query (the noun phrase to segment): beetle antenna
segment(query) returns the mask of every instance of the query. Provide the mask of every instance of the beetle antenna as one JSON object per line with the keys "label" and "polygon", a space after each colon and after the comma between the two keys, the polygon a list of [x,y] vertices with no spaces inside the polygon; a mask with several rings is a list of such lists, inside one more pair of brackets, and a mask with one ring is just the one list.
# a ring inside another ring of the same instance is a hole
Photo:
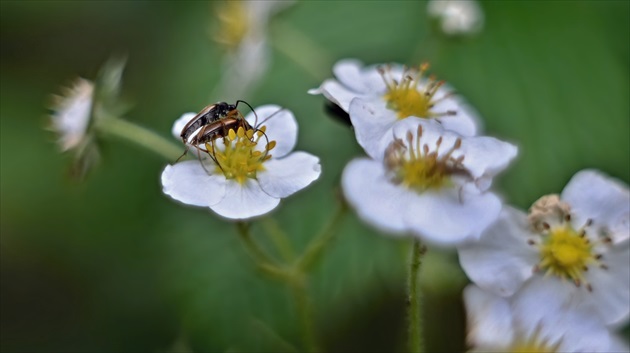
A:
{"label": "beetle antenna", "polygon": [[255,116],[255,122],[254,126],[256,126],[257,125],[258,117],[255,111],[251,105],[245,101],[241,100],[237,100],[235,104],[236,108],[238,105],[238,104],[242,102],[243,103],[247,105],[254,114]]}
{"label": "beetle antenna", "polygon": [[176,163],[182,158],[186,155],[189,149],[189,147],[187,144],[184,152],[174,163]]}
{"label": "beetle antenna", "polygon": [[254,125],[257,127],[262,125],[267,121],[280,112],[286,109],[284,107],[279,109],[267,117],[262,121],[258,124]]}

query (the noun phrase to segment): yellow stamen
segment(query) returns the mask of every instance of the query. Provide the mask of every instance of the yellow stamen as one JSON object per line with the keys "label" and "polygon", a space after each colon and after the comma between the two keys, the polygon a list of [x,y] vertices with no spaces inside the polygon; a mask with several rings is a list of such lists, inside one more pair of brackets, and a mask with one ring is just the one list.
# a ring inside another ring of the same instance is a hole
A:
{"label": "yellow stamen", "polygon": [[265,170],[263,163],[272,157],[268,152],[274,148],[276,143],[273,140],[264,147],[264,153],[256,148],[261,136],[252,129],[245,130],[242,126],[235,131],[231,128],[224,140],[225,148],[221,150],[217,148],[213,148],[213,144],[207,143],[206,148],[217,161],[216,172],[224,174],[227,179],[233,179],[242,184],[249,178],[255,179],[257,172]]}
{"label": "yellow stamen", "polygon": [[424,79],[424,75],[428,69],[429,63],[424,63],[420,66],[418,71],[410,70],[405,70],[402,80],[399,82],[389,75],[389,68],[381,68],[379,71],[387,87],[387,91],[384,96],[389,108],[396,111],[399,119],[403,119],[412,116],[423,118],[434,118],[449,115],[456,115],[455,111],[437,112],[433,111],[434,105],[451,94],[447,94],[435,100],[435,95],[439,89],[444,83],[443,81],[436,81],[434,77],[429,77],[424,87],[420,86]]}
{"label": "yellow stamen", "polygon": [[412,133],[408,132],[406,138],[406,143],[400,139],[396,139],[387,149],[385,153],[385,162],[387,169],[394,175],[394,181],[419,192],[422,192],[428,189],[437,189],[451,185],[451,176],[456,173],[463,174],[468,174],[462,165],[463,157],[455,158],[452,157],[453,152],[461,147],[461,141],[459,138],[454,144],[446,153],[439,155],[439,149],[442,142],[441,137],[437,140],[435,150],[432,151],[427,144],[421,145],[422,129],[419,125],[415,141]]}

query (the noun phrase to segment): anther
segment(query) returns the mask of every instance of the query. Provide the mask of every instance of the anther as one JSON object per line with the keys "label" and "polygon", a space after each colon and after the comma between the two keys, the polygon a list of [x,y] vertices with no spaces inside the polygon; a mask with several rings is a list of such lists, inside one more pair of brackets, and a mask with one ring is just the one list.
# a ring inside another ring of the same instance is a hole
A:
{"label": "anther", "polygon": [[600,268],[604,270],[608,270],[609,268],[608,266],[604,264],[600,264]]}
{"label": "anther", "polygon": [[596,260],[601,260],[603,257],[603,255],[601,254],[597,254],[594,256]]}
{"label": "anther", "polygon": [[452,110],[448,110],[447,112],[446,110],[446,115],[450,116],[454,116],[457,115],[457,111]]}
{"label": "anther", "polygon": [[575,287],[580,287],[581,285],[581,281],[579,279],[575,279],[574,282],[574,284],[577,286]]}
{"label": "anther", "polygon": [[531,246],[536,245],[536,242],[534,240],[530,239],[527,241],[527,244]]}
{"label": "anther", "polygon": [[590,285],[592,284],[587,284],[586,287],[589,292],[592,292],[593,290],[592,286]]}
{"label": "anther", "polygon": [[548,230],[550,229],[550,225],[546,222],[544,222],[542,223],[543,229]]}

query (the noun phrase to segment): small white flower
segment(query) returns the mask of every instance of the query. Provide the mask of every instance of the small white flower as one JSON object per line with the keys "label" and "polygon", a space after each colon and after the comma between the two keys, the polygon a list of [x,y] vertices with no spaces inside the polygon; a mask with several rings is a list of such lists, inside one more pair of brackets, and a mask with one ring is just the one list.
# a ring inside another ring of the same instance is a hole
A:
{"label": "small white flower", "polygon": [[354,59],[345,59],[336,63],[333,68],[336,79],[326,79],[318,89],[309,90],[309,94],[322,94],[349,114],[358,142],[372,158],[379,158],[374,154],[382,149],[383,139],[387,139],[392,127],[396,122],[411,117],[415,117],[438,121],[447,129],[465,136],[472,136],[476,134],[478,121],[477,114],[461,97],[454,95],[452,90],[442,82],[430,77],[426,79],[425,74],[428,68],[428,63],[416,68],[407,69],[397,64],[366,66]]}
{"label": "small white flower", "polygon": [[476,34],[482,30],[484,22],[484,13],[477,1],[473,0],[431,0],[427,5],[428,15],[439,22],[441,30],[447,35],[451,36]]}
{"label": "small white flower", "polygon": [[536,283],[529,283],[513,297],[507,299],[485,291],[474,285],[468,286],[463,293],[468,319],[468,341],[474,352],[626,352],[628,348],[623,345],[617,337],[609,331],[592,307],[573,303],[568,305],[557,298],[554,294],[554,288]]}
{"label": "small white flower", "polygon": [[605,323],[613,325],[625,322],[630,314],[630,193],[626,186],[593,170],[585,170],[576,174],[566,186],[560,197],[553,195],[543,197],[532,206],[529,216],[517,209],[506,207],[502,212],[497,222],[486,231],[477,243],[466,244],[459,249],[460,263],[471,280],[481,287],[503,296],[513,295],[526,281],[539,281],[552,285],[555,281],[562,284],[553,294],[568,301],[575,300],[592,303]]}
{"label": "small white flower", "polygon": [[59,136],[59,141],[62,151],[66,151],[78,147],[85,138],[90,121],[93,101],[94,85],[92,82],[78,77],[73,83],[72,86],[64,90],[63,96],[53,96],[54,101],[53,114],[51,117],[51,127]]}
{"label": "small white flower", "polygon": [[[291,112],[276,105],[266,105],[257,108],[256,113],[261,120],[272,115],[259,129],[265,131],[265,136],[259,131],[250,130],[246,131],[241,128],[237,131],[231,130],[225,144],[222,139],[216,139],[214,156],[220,164],[220,167],[209,158],[185,161],[166,167],[161,176],[164,193],[185,204],[203,207],[208,207],[221,216],[232,219],[245,219],[265,214],[274,209],[282,199],[305,187],[318,178],[321,172],[321,167],[318,158],[305,152],[292,152],[297,140],[297,122]],[[176,121],[172,132],[180,140],[181,127],[195,114],[187,113]],[[255,120],[253,111],[244,118],[254,127]],[[207,144],[206,149],[211,152],[212,146]],[[196,157],[199,151],[191,150]]]}
{"label": "small white flower", "polygon": [[239,1],[232,0],[219,3],[216,7],[217,16],[213,36],[218,43],[223,45],[229,50],[224,60],[224,67],[222,78],[217,87],[221,94],[216,94],[213,96],[221,96],[229,101],[236,100],[244,96],[260,79],[267,70],[270,62],[270,52],[267,35],[269,22],[272,16],[293,3],[293,1]]}
{"label": "small white flower", "polygon": [[438,122],[416,118],[409,118],[396,124],[390,133],[388,143],[384,151],[375,154],[382,157],[374,160],[365,158],[355,159],[346,166],[342,178],[343,191],[349,203],[355,207],[359,216],[366,222],[386,232],[402,234],[410,232],[430,242],[445,245],[453,245],[468,239],[476,239],[483,230],[495,220],[501,210],[501,202],[497,196],[486,191],[490,186],[493,176],[505,168],[517,153],[517,148],[511,144],[488,137],[465,137],[444,129]]}

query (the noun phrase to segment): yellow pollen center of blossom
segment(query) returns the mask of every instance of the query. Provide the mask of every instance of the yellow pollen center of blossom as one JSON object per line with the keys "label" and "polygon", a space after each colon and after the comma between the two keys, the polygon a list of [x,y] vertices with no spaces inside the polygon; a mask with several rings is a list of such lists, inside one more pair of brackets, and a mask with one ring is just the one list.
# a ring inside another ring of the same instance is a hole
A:
{"label": "yellow pollen center of blossom", "polygon": [[551,347],[545,344],[537,342],[536,340],[531,340],[529,341],[525,341],[517,342],[510,347],[506,352],[517,353],[552,353],[557,352],[557,348]]}
{"label": "yellow pollen center of blossom", "polygon": [[250,29],[248,15],[246,5],[241,1],[231,0],[233,1],[224,1],[216,8],[218,23],[214,38],[217,42],[224,45],[229,49],[233,50],[238,47]]}
{"label": "yellow pollen center of blossom", "polygon": [[421,146],[422,130],[422,126],[418,126],[416,138],[409,132],[406,137],[406,145],[401,139],[396,139],[387,149],[385,153],[385,162],[388,169],[393,172],[394,177],[394,181],[419,192],[429,189],[437,189],[451,185],[451,176],[457,172],[464,172],[464,168],[462,164],[463,156],[456,159],[452,157],[453,152],[461,147],[461,140],[457,139],[452,147],[445,153],[440,156],[438,152],[442,141],[442,136],[435,142],[435,148],[432,152],[427,144]]}
{"label": "yellow pollen center of blossom", "polygon": [[567,222],[550,230],[548,235],[540,247],[541,261],[538,266],[542,269],[546,269],[547,273],[571,280],[577,283],[581,283],[584,278],[584,272],[589,264],[596,261],[593,251],[593,246],[583,232],[579,232],[573,229]]}
{"label": "yellow pollen center of blossom", "polygon": [[223,139],[225,147],[222,151],[214,147],[209,142],[205,146],[217,162],[216,169],[217,173],[223,173],[227,179],[234,179],[242,185],[249,178],[255,179],[257,172],[265,170],[263,163],[273,157],[268,152],[272,150],[276,145],[276,141],[270,141],[265,147],[263,152],[256,148],[261,137],[264,135],[265,128],[264,126],[256,131],[250,129],[246,130],[240,126],[237,131],[230,129],[226,137]]}
{"label": "yellow pollen center of blossom", "polygon": [[429,66],[427,63],[420,65],[419,71],[406,70],[401,81],[392,78],[386,68],[380,69],[381,75],[386,85],[387,90],[384,97],[389,109],[396,110],[398,119],[403,119],[412,116],[423,118],[433,118],[448,115],[455,115],[455,111],[439,112],[433,112],[432,110],[435,104],[448,96],[448,94],[436,100],[435,95],[444,82],[438,81],[431,77],[427,81],[425,85],[421,88],[420,84]]}

